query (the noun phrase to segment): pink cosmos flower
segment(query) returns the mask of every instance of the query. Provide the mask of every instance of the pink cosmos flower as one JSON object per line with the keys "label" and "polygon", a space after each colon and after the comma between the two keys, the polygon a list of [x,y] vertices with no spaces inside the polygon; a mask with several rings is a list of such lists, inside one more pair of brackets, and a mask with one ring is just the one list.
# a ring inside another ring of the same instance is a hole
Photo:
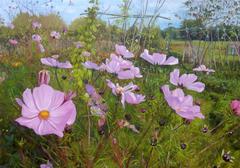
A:
{"label": "pink cosmos flower", "polygon": [[49,57],[45,58],[41,58],[41,63],[52,67],[60,68],[69,69],[67,68],[72,68],[72,66],[70,62],[68,61],[64,62],[60,62],[57,60],[53,58]]}
{"label": "pink cosmos flower", "polygon": [[134,57],[133,53],[128,50],[127,49],[124,45],[120,45],[116,44],[115,46],[115,50],[117,54],[123,56],[125,58],[133,58]]}
{"label": "pink cosmos flower", "polygon": [[182,86],[187,88],[187,89],[199,92],[202,92],[205,88],[205,84],[201,82],[194,82],[197,80],[197,76],[194,74],[184,74],[180,76],[180,72],[179,69],[175,69],[174,71],[170,73],[170,81],[173,85],[178,86]]}
{"label": "pink cosmos flower", "polygon": [[121,96],[121,102],[124,108],[125,106],[125,102],[127,102],[129,104],[139,104],[144,101],[145,101],[145,96],[138,94],[132,92],[138,88],[138,86],[133,84],[132,82],[130,83],[126,86],[122,87],[117,83],[116,85],[109,80],[107,80],[107,83],[108,87],[112,89],[112,93],[117,96]]}
{"label": "pink cosmos flower", "polygon": [[53,168],[53,166],[48,160],[47,164],[42,164],[41,163],[40,168]]}
{"label": "pink cosmos flower", "polygon": [[164,54],[157,53],[153,53],[153,55],[150,55],[148,50],[146,48],[143,53],[139,56],[148,62],[154,65],[174,65],[178,64],[178,59],[172,56],[167,59],[167,56]]}
{"label": "pink cosmos flower", "polygon": [[60,39],[61,36],[59,32],[53,31],[50,33],[50,36],[54,39]]}
{"label": "pink cosmos flower", "polygon": [[36,134],[40,135],[44,135],[55,134],[60,137],[63,137],[63,133],[64,129],[67,124],[69,125],[73,124],[76,118],[76,110],[75,106],[71,100],[65,101],[64,103],[64,93],[53,89],[53,88],[48,85],[43,84],[38,87],[35,87],[32,92],[30,89],[26,89],[23,94],[23,102],[21,99],[17,99],[17,101],[22,108],[22,116],[15,120],[21,125],[33,129]]}
{"label": "pink cosmos flower", "polygon": [[16,46],[18,43],[19,42],[15,39],[9,39],[9,43],[14,46]]}
{"label": "pink cosmos flower", "polygon": [[238,116],[240,116],[240,101],[238,100],[233,100],[230,105],[231,108],[234,113]]}
{"label": "pink cosmos flower", "polygon": [[50,81],[50,76],[49,71],[45,70],[41,70],[38,74],[38,84],[39,86],[43,84],[44,84],[48,85]]}
{"label": "pink cosmos flower", "polygon": [[193,71],[204,72],[208,73],[206,74],[213,73],[216,71],[212,69],[208,69],[205,65],[201,65],[198,67],[193,69]]}
{"label": "pink cosmos flower", "polygon": [[36,34],[35,34],[33,35],[32,36],[32,40],[38,43],[42,42],[40,41],[42,40],[40,35]]}
{"label": "pink cosmos flower", "polygon": [[169,90],[169,86],[167,85],[165,85],[161,87],[161,88],[164,94],[165,99],[170,107],[180,116],[183,118],[190,120],[192,120],[196,118],[200,118],[203,119],[204,117],[202,113],[200,111],[200,107],[196,105],[193,104],[193,100],[192,96],[189,95],[185,96],[183,90],[178,88],[172,91]]}
{"label": "pink cosmos flower", "polygon": [[32,28],[35,29],[40,29],[42,25],[40,25],[42,24],[36,21],[35,21],[33,22],[32,23]]}

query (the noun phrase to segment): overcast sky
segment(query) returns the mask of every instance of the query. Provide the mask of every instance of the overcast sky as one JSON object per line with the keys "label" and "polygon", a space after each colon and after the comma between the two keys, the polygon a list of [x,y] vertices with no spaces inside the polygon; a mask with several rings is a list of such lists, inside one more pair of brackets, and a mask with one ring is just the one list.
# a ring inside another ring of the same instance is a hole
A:
{"label": "overcast sky", "polygon": [[[72,3],[70,4],[70,0],[1,0],[0,12],[0,16],[4,18],[8,23],[16,13],[13,11],[17,10],[13,9],[21,4],[21,8],[27,8],[34,9],[34,12],[44,13],[49,12],[52,6],[52,11],[59,11],[61,16],[67,24],[69,24],[88,8],[88,0],[71,0]],[[171,19],[170,21],[162,19],[158,19],[158,24],[163,28],[168,27],[169,23],[176,27],[180,25],[181,20],[176,16],[176,14],[182,18],[186,18],[186,9],[183,3],[187,0],[167,0],[164,4],[161,9],[161,16],[167,17]],[[121,5],[122,0],[99,0],[100,4],[100,11],[103,11],[109,13],[119,14],[120,12],[119,6]],[[137,14],[140,10],[142,6],[141,0],[133,0],[131,7],[131,14]],[[150,15],[154,9],[157,0],[149,0],[149,8],[147,12]],[[103,19],[112,21],[114,20],[105,18]],[[10,17],[9,15],[7,11],[10,11]]]}

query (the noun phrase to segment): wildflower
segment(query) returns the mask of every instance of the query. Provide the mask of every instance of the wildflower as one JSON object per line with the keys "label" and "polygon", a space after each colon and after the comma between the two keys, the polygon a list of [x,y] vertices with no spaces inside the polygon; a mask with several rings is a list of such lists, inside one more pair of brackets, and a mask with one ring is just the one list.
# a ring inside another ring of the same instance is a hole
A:
{"label": "wildflower", "polygon": [[175,69],[174,71],[170,73],[170,81],[173,85],[178,86],[182,86],[187,88],[187,89],[199,92],[202,92],[204,90],[205,86],[205,84],[201,82],[194,82],[197,80],[197,76],[194,74],[184,74],[180,76],[180,74],[179,69]]}
{"label": "wildflower", "polygon": [[32,28],[35,29],[40,29],[42,25],[40,25],[42,24],[36,21],[35,21],[33,22],[32,23]]}
{"label": "wildflower", "polygon": [[170,107],[180,116],[188,120],[192,120],[196,118],[204,118],[203,114],[200,111],[200,107],[196,105],[193,104],[193,100],[192,96],[189,95],[185,96],[181,88],[180,90],[179,88],[172,91],[169,90],[169,86],[167,85],[165,85],[161,88],[164,94],[165,99]]}
{"label": "wildflower", "polygon": [[42,42],[40,41],[42,40],[40,35],[36,34],[35,34],[33,35],[32,36],[32,40],[38,43]]}
{"label": "wildflower", "polygon": [[9,39],[9,42],[12,46],[16,46],[18,43],[19,42],[15,39]]}
{"label": "wildflower", "polygon": [[148,62],[154,65],[174,65],[178,64],[178,59],[172,56],[167,59],[167,56],[164,54],[157,53],[153,53],[153,55],[150,55],[148,50],[146,48],[143,53],[139,56]]}
{"label": "wildflower", "polygon": [[123,56],[125,58],[133,58],[134,57],[133,53],[128,50],[127,49],[125,46],[116,44],[115,46],[115,50],[117,54]]}
{"label": "wildflower", "polygon": [[43,84],[44,84],[48,85],[50,80],[50,78],[49,71],[45,70],[43,70],[39,72],[38,77],[38,84],[39,86]]}
{"label": "wildflower", "polygon": [[122,87],[117,83],[116,85],[109,80],[107,80],[107,85],[112,89],[112,93],[117,96],[121,96],[121,102],[124,108],[125,106],[125,102],[127,102],[129,104],[139,104],[144,101],[145,101],[145,96],[144,96],[140,94],[136,94],[132,92],[137,88],[138,88],[138,86],[133,84],[134,83],[129,83],[127,86],[123,87]]}
{"label": "wildflower", "polygon": [[70,62],[68,61],[64,62],[60,62],[57,60],[53,58],[49,57],[45,58],[41,58],[41,63],[52,67],[61,68],[66,68],[64,69],[72,68],[72,66]]}
{"label": "wildflower", "polygon": [[240,116],[240,101],[238,100],[233,100],[230,105],[231,108],[235,115]]}
{"label": "wildflower", "polygon": [[32,92],[30,89],[26,89],[23,94],[23,102],[21,99],[17,99],[18,104],[22,107],[22,116],[15,120],[21,125],[33,129],[36,134],[41,135],[55,134],[60,137],[63,137],[63,132],[66,125],[70,125],[74,123],[76,116],[76,110],[75,106],[71,100],[64,101],[64,97],[65,97],[64,93],[54,89],[48,85],[43,84],[38,87],[35,87]]}
{"label": "wildflower", "polygon": [[198,67],[193,69],[193,71],[204,72],[208,73],[206,74],[214,73],[215,71],[215,70],[207,68],[205,65],[201,65]]}
{"label": "wildflower", "polygon": [[50,36],[54,39],[60,39],[61,36],[59,32],[53,31],[50,33]]}

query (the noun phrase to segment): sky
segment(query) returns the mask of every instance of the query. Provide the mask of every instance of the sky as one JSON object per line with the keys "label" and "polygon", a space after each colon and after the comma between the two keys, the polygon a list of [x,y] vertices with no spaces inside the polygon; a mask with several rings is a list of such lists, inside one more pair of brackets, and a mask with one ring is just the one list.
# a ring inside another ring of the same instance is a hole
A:
{"label": "sky", "polygon": [[[0,16],[4,18],[6,22],[10,22],[11,19],[15,16],[17,12],[16,8],[21,8],[24,12],[24,9],[28,9],[33,10],[34,13],[39,13],[44,14],[48,13],[52,11],[55,12],[59,12],[60,15],[68,25],[75,19],[79,17],[81,13],[83,13],[89,7],[88,0],[0,0],[1,4],[0,9]],[[170,18],[172,20],[158,19],[157,24],[162,28],[167,28],[171,23],[171,26],[178,27],[180,26],[181,18],[186,18],[186,8],[183,3],[187,0],[166,0],[162,7],[160,11],[160,15],[166,17]],[[121,14],[120,13],[121,0],[99,0],[100,10],[102,12],[117,14]],[[130,8],[130,14],[137,14],[140,12],[142,5],[145,0],[133,0],[132,4]],[[149,0],[149,6],[147,14],[152,14],[156,4],[156,0]],[[114,19],[107,17],[103,17],[103,19],[109,22],[114,22]],[[176,17],[176,14],[181,17]]]}

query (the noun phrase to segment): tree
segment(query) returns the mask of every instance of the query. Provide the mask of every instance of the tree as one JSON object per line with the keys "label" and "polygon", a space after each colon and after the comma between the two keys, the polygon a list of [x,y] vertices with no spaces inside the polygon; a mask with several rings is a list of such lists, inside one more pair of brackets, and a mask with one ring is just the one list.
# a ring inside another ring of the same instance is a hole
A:
{"label": "tree", "polygon": [[240,24],[239,19],[240,21],[240,1],[238,0],[187,0],[185,3],[189,10],[189,14],[197,19],[201,19],[206,25],[208,25],[212,26],[221,24],[230,25],[238,25]]}

